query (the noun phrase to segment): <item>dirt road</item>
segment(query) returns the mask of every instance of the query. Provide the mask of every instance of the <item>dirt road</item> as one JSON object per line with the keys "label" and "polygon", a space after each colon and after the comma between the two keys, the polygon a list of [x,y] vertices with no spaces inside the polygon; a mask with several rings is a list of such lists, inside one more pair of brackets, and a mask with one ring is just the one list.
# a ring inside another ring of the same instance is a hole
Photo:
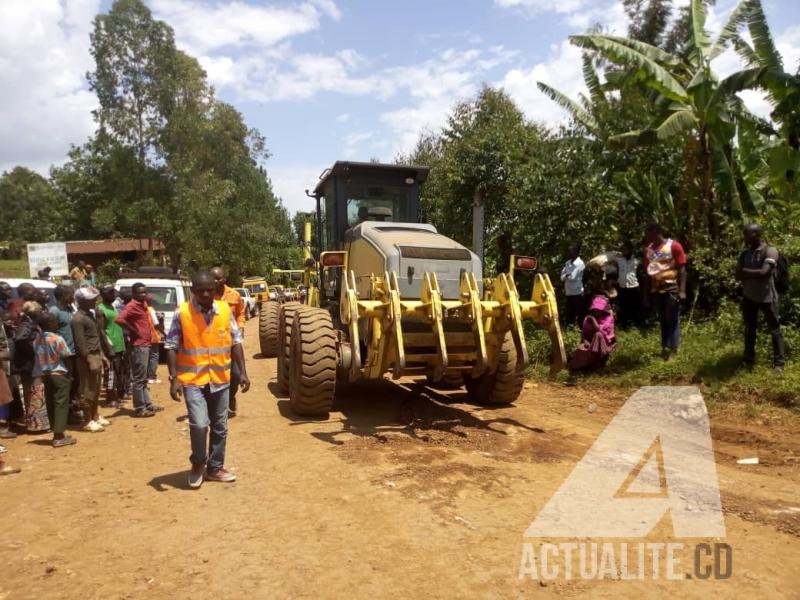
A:
{"label": "dirt road", "polygon": [[[622,394],[528,384],[516,406],[492,411],[465,404],[463,393],[443,394],[420,386],[385,384],[339,391],[336,410],[327,421],[297,420],[288,410],[287,401],[274,393],[275,360],[248,360],[254,388],[240,399],[240,415],[231,422],[227,464],[239,475],[236,484],[207,483],[197,492],[185,488],[189,446],[184,407],[168,399],[166,383],[155,387],[155,398],[167,408],[154,419],[131,419],[126,410],[111,417],[114,424],[102,434],[76,433],[78,445],[58,451],[48,446],[46,437],[21,436],[9,443],[8,462],[22,466],[24,473],[0,479],[5,521],[0,554],[0,598],[450,598],[508,598],[559,595],[567,597],[634,598],[679,595],[688,598],[800,598],[800,439],[797,416],[775,409],[746,419],[736,407],[713,418],[717,465],[726,517],[727,542],[734,550],[734,576],[725,581],[552,581],[546,584],[518,577],[524,531],[626,398]],[[758,466],[737,465],[736,458],[759,456]],[[249,357],[255,354],[257,342],[251,334],[246,343]]]}

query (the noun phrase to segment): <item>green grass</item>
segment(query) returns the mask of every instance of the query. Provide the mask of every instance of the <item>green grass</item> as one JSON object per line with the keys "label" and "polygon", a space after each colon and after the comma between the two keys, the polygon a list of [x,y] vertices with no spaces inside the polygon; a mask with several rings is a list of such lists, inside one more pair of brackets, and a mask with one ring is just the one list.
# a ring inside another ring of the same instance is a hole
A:
{"label": "green grass", "polygon": [[27,259],[15,259],[11,260],[0,260],[0,277],[19,278],[25,278],[29,277],[29,268]]}
{"label": "green grass", "polygon": [[[757,352],[758,361],[754,370],[739,369],[742,355],[743,333],[741,319],[735,305],[725,305],[716,318],[701,322],[683,323],[681,350],[674,360],[666,362],[661,358],[660,338],[657,326],[618,332],[617,350],[612,356],[605,370],[599,373],[583,376],[578,380],[581,385],[615,386],[631,390],[643,385],[699,385],[710,404],[722,404],[733,400],[747,403],[750,412],[756,413],[763,402],[800,409],[800,365],[793,360],[791,354],[792,348],[800,348],[800,329],[785,327],[783,331],[789,354],[787,365],[781,378],[772,373],[772,353],[769,333],[763,327],[759,332]],[[549,354],[549,341],[540,331],[528,339],[535,377],[546,377],[545,367]],[[579,342],[579,333],[575,330],[564,333],[568,354]],[[561,373],[556,380],[565,382],[567,373]]]}

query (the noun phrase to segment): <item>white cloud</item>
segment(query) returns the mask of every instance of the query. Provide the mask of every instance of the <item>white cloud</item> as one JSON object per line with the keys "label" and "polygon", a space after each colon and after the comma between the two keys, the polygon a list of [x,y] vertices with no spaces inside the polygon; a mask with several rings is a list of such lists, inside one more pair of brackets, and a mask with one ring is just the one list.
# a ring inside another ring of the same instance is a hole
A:
{"label": "white cloud", "polygon": [[[341,18],[341,12],[333,0],[307,0],[287,5],[258,4],[239,0],[228,2],[218,0],[208,3],[197,0],[151,0],[154,15],[170,24],[175,30],[177,45],[197,57],[215,87],[233,90],[241,99],[260,101],[304,99],[350,82],[352,72],[366,64],[362,56],[350,49],[343,49],[329,56],[295,53],[291,46],[292,38],[319,30],[326,19],[336,21]],[[346,85],[352,93],[362,93],[363,86]]]}
{"label": "white cloud", "polygon": [[586,0],[495,0],[495,4],[503,8],[511,8],[522,9],[531,13],[546,12],[569,13],[575,12],[590,3]]}
{"label": "white cloud", "polygon": [[554,124],[566,121],[568,114],[538,89],[537,82],[541,81],[575,99],[580,92],[585,92],[581,69],[581,50],[565,40],[552,47],[548,59],[529,68],[521,68],[513,69],[507,73],[500,84],[518,104],[528,118],[549,124]]}
{"label": "white cloud", "polygon": [[345,135],[343,139],[344,141],[344,147],[343,154],[345,159],[350,159],[359,158],[363,143],[373,138],[375,134],[371,132],[352,132]]}
{"label": "white cloud", "polygon": [[[571,98],[577,99],[579,93],[586,93],[581,68],[581,49],[573,45],[566,39],[558,44],[552,45],[546,59],[528,67],[517,67],[507,72],[499,84],[518,104],[528,118],[552,125],[567,121],[568,113],[540,91],[536,84],[540,81],[563,92]],[[621,2],[613,2],[606,4],[581,7],[558,11],[565,13],[568,24],[579,32],[594,24],[600,24],[607,33],[624,35],[627,29],[627,20]],[[526,3],[530,0],[495,0],[499,4],[506,2],[521,2]]]}
{"label": "white cloud", "polygon": [[178,42],[192,54],[204,54],[224,48],[257,47],[270,47],[293,36],[310,32],[319,28],[323,17],[339,20],[341,13],[332,0],[312,0],[289,6],[263,6],[241,1],[205,3],[194,0],[151,0],[150,4],[156,17],[165,20],[175,29]]}
{"label": "white cloud", "polygon": [[91,113],[96,104],[95,96],[86,89],[85,73],[94,66],[89,52],[89,33],[94,15],[98,12],[100,0],[41,0],[37,2],[26,0],[3,0],[0,4],[0,125],[0,172],[21,163],[45,174],[51,164],[64,162],[70,143],[82,143],[94,128]]}
{"label": "white cloud", "polygon": [[628,27],[628,19],[621,2],[615,2],[608,4],[601,4],[598,6],[596,2],[592,7],[587,6],[584,9],[573,11],[567,14],[566,18],[568,25],[576,30],[575,33],[579,33],[585,31],[598,24],[602,26],[603,30],[608,33],[616,35],[626,35]]}
{"label": "white cloud", "polygon": [[800,66],[800,25],[789,26],[777,36],[775,41],[777,49],[782,55],[784,62],[784,69],[788,72],[796,73]]}
{"label": "white cloud", "polygon": [[318,181],[319,175],[331,165],[315,164],[279,164],[271,165],[267,164],[267,170],[276,196],[282,199],[288,211],[292,214],[298,211],[310,211],[316,208],[315,201],[305,195],[305,190],[313,191]]}
{"label": "white cloud", "polygon": [[422,131],[437,129],[443,125],[453,104],[475,94],[480,84],[492,69],[510,61],[517,54],[499,45],[486,50],[472,49],[464,51],[449,49],[419,65],[391,68],[383,75],[390,79],[394,88],[407,90],[414,102],[409,106],[383,113],[380,120],[392,130],[395,141],[389,148],[394,152],[411,148]]}

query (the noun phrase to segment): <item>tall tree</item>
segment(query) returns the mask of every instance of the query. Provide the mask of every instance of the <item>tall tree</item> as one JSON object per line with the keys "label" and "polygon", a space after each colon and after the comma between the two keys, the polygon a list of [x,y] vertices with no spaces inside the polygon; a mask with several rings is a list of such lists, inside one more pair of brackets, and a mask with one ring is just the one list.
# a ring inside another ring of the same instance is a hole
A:
{"label": "tall tree", "polygon": [[57,202],[56,195],[48,181],[37,173],[25,167],[17,166],[9,172],[4,172],[0,178],[0,214],[4,215],[0,221],[0,240],[7,242],[15,249],[20,249],[27,243],[50,241],[58,239],[62,233],[64,223],[61,210]]}
{"label": "tall tree", "polygon": [[516,209],[522,199],[523,182],[530,157],[531,140],[539,135],[538,128],[528,123],[519,109],[503,91],[484,87],[474,100],[460,103],[455,106],[441,135],[442,153],[435,176],[441,180],[434,184],[439,195],[439,206],[432,210],[434,218],[445,231],[467,245],[471,245],[473,201],[483,202],[485,208],[485,252],[487,265],[503,267],[512,250],[513,230],[519,223],[519,213]]}
{"label": "tall tree", "polygon": [[672,0],[623,0],[623,7],[629,20],[628,37],[656,46],[661,46],[665,37],[672,12]]}
{"label": "tall tree", "polygon": [[173,30],[165,23],[154,19],[149,9],[139,0],[115,0],[109,12],[95,17],[90,50],[96,65],[95,71],[87,75],[91,90],[98,94],[99,108],[95,113],[98,124],[119,142],[134,147],[140,164],[144,166],[148,161],[160,159],[159,139],[161,130],[165,124],[164,103],[169,94],[170,76],[174,73],[175,47]]}
{"label": "tall tree", "polygon": [[124,210],[129,221],[136,224],[135,235],[151,239],[158,235],[159,207],[163,205],[164,186],[160,180],[164,154],[160,136],[166,124],[172,83],[174,79],[176,53],[173,30],[165,23],[155,19],[141,0],[115,0],[108,13],[99,15],[95,18],[90,50],[95,62],[95,70],[87,74],[90,87],[98,97],[99,107],[94,113],[101,135],[107,135],[112,143],[132,150],[136,158],[131,175],[133,196],[114,206],[115,211]]}

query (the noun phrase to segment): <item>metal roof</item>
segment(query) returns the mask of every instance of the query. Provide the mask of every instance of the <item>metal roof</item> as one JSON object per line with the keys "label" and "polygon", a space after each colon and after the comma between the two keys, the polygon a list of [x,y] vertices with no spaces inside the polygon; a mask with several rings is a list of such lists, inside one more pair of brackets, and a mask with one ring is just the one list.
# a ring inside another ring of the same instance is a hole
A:
{"label": "metal roof", "polygon": [[[137,252],[144,252],[148,250],[150,241],[146,237],[141,239],[114,239],[98,240],[70,241],[66,242],[66,246],[67,254],[86,254],[124,252],[136,251]],[[153,250],[163,250],[163,245],[159,240],[153,239],[152,244]]]}
{"label": "metal roof", "polygon": [[318,195],[322,193],[322,189],[329,178],[333,176],[351,173],[355,171],[380,170],[387,172],[405,173],[409,177],[413,177],[418,183],[423,183],[427,178],[430,168],[426,166],[393,164],[366,162],[340,161],[336,161],[332,167],[323,171],[313,192]]}

